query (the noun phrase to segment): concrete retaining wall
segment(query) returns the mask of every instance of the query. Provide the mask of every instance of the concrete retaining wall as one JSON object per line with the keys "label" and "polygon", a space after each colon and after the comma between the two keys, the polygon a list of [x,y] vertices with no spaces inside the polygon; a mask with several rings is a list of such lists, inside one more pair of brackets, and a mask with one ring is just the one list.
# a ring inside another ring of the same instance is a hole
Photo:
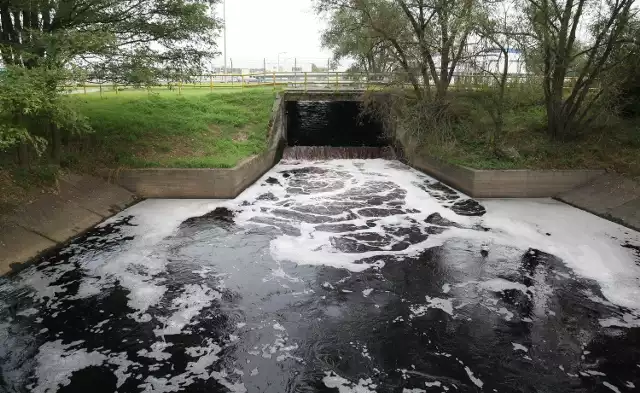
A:
{"label": "concrete retaining wall", "polygon": [[168,168],[108,170],[101,174],[106,178],[143,198],[220,198],[227,199],[234,198],[270,169],[280,160],[284,143],[285,118],[284,113],[284,101],[282,96],[278,96],[274,104],[269,127],[268,149],[262,154],[247,158],[233,168]]}
{"label": "concrete retaining wall", "polygon": [[434,159],[419,156],[411,147],[416,145],[411,137],[401,131],[396,133],[396,142],[408,164],[461,191],[472,197],[479,198],[506,198],[517,197],[521,198],[536,197],[553,197],[582,185],[603,174],[604,170],[530,170],[526,169],[506,170],[491,170],[475,169],[464,166],[450,164]]}

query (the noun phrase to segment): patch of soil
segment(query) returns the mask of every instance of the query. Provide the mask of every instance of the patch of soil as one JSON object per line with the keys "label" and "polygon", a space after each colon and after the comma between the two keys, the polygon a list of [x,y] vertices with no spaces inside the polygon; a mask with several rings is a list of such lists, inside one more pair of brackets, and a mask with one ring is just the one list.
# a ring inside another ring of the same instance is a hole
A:
{"label": "patch of soil", "polygon": [[233,141],[238,142],[244,142],[248,140],[248,137],[246,133],[242,131],[237,132],[232,138]]}

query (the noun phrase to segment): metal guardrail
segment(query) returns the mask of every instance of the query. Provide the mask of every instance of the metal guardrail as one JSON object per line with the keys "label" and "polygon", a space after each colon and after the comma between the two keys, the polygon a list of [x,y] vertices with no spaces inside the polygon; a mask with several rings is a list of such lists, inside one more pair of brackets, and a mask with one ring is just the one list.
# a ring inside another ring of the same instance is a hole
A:
{"label": "metal guardrail", "polygon": [[[91,93],[113,91],[117,94],[121,90],[130,88],[163,89],[176,90],[179,95],[186,89],[208,89],[212,91],[219,89],[245,89],[257,87],[270,87],[274,90],[281,89],[292,89],[305,91],[312,90],[366,90],[387,88],[391,86],[410,87],[411,83],[407,73],[400,72],[375,74],[367,73],[337,72],[274,72],[270,73],[236,74],[218,74],[198,75],[187,78],[189,81],[165,81],[150,85],[136,84],[121,84],[110,82],[83,81],[63,86],[66,91],[73,94],[87,94]],[[491,87],[497,83],[491,74],[461,74],[452,76],[451,89],[471,90]],[[533,74],[515,74],[509,76],[507,81],[510,86],[515,86],[530,83],[541,83],[541,77]],[[576,78],[567,78],[565,82],[566,88],[571,88]]]}

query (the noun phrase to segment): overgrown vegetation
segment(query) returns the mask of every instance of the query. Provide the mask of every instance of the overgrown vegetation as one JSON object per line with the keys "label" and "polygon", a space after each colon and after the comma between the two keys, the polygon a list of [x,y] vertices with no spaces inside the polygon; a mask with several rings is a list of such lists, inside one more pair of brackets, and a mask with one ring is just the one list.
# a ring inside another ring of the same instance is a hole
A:
{"label": "overgrown vegetation", "polygon": [[487,101],[489,92],[484,91],[472,92],[450,92],[456,104],[449,109],[457,115],[455,121],[448,128],[448,135],[444,136],[440,133],[427,133],[422,136],[419,150],[422,154],[449,162],[481,169],[607,169],[634,176],[640,176],[640,124],[636,118],[627,119],[613,114],[604,114],[597,119],[586,132],[581,133],[570,139],[560,139],[550,136],[547,130],[547,121],[544,109],[544,99],[541,91],[533,97],[530,89],[520,91],[513,89],[509,89],[505,98],[504,121],[500,137],[500,144],[497,150],[492,149],[491,137],[495,122],[487,112],[483,103]]}
{"label": "overgrown vegetation", "polygon": [[[325,33],[324,46],[333,50],[336,58],[350,57],[357,60],[355,67],[365,72],[372,68],[369,54],[375,54],[375,60],[395,71],[395,79],[388,81],[400,88],[389,103],[370,103],[369,108],[391,126],[407,131],[425,153],[472,166],[488,168],[529,168],[603,167],[636,174],[639,166],[638,128],[629,116],[637,116],[640,99],[637,75],[640,25],[634,0],[501,0],[489,2],[452,0],[316,0],[318,13],[328,16],[329,25]],[[525,67],[516,71],[510,64],[515,55]],[[348,31],[361,37],[337,34],[342,31]],[[408,82],[412,89],[410,93],[403,89]]]}

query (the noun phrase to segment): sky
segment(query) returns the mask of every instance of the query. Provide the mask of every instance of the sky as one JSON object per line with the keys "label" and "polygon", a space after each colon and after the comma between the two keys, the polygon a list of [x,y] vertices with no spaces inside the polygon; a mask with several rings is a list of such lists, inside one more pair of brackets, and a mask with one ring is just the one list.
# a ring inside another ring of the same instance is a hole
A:
{"label": "sky", "polygon": [[[280,65],[286,64],[293,65],[294,58],[298,58],[298,62],[313,63],[319,66],[326,65],[327,61],[331,56],[331,52],[321,48],[320,41],[321,30],[326,26],[326,22],[316,15],[313,10],[312,0],[226,0],[226,13],[228,66],[232,58],[234,68],[262,68],[264,57],[267,61],[267,67],[271,64],[276,65],[280,53]],[[224,62],[222,55],[213,62],[217,66],[222,66]],[[218,17],[222,20],[222,2],[216,9]],[[222,33],[218,40],[219,51],[223,52]]]}

